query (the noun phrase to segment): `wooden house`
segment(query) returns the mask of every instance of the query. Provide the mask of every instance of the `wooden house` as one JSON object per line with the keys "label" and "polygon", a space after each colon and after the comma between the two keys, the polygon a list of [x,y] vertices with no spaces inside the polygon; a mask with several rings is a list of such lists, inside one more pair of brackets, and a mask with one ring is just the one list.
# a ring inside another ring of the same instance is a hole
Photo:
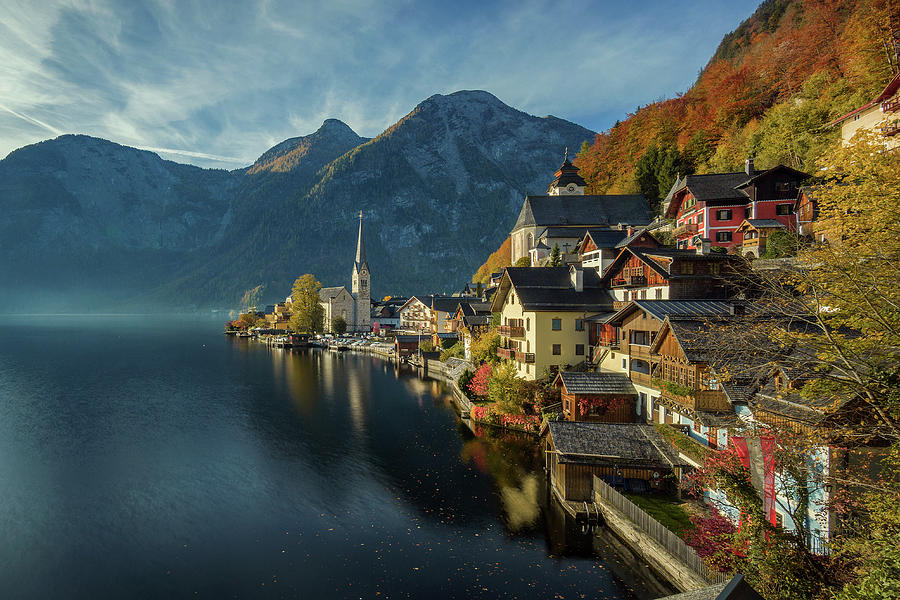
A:
{"label": "wooden house", "polygon": [[580,258],[582,267],[586,269],[596,269],[601,276],[612,263],[623,247],[630,246],[656,248],[660,247],[659,241],[645,228],[626,227],[621,229],[597,228],[588,229],[575,251]]}
{"label": "wooden house", "polygon": [[742,242],[740,252],[746,257],[752,256],[758,258],[765,252],[767,239],[774,231],[787,231],[787,227],[780,221],[773,219],[745,219],[738,227],[735,231],[741,236]]}
{"label": "wooden house", "polygon": [[418,335],[407,335],[402,334],[394,336],[394,350],[396,359],[405,359],[418,354],[420,345],[423,342],[429,340],[431,336],[426,334]]}
{"label": "wooden house", "polygon": [[679,248],[690,249],[699,247],[702,239],[708,239],[713,246],[730,248],[742,245],[742,238],[737,229],[744,220],[771,219],[778,220],[790,231],[796,231],[796,218],[794,214],[794,203],[801,183],[810,175],[782,165],[763,171],[754,170],[753,159],[747,159],[744,171],[687,176],[678,178],[667,196],[664,211],[665,217],[677,220],[673,231]]}
{"label": "wooden house", "polygon": [[579,502],[592,500],[593,476],[598,476],[612,486],[636,492],[665,488],[678,482],[683,468],[687,465],[652,426],[632,423],[610,423],[574,421],[550,421],[546,428],[547,435],[544,444],[552,491],[562,500]]}
{"label": "wooden house", "polygon": [[559,388],[564,418],[570,421],[589,421],[611,423],[631,423],[636,421],[635,407],[637,394],[631,382],[625,375],[614,373],[580,372],[560,372],[552,384]]}

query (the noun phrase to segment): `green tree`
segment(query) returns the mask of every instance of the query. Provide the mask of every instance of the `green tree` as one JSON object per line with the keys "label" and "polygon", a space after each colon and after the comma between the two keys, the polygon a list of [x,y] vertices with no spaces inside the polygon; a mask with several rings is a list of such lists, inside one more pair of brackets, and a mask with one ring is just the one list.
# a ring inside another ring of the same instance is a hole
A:
{"label": "green tree", "polygon": [[331,330],[333,334],[339,335],[343,335],[347,330],[347,322],[342,316],[338,316],[333,318],[331,324]]}
{"label": "green tree", "polygon": [[498,360],[497,351],[500,345],[500,336],[496,329],[493,328],[488,331],[484,332],[472,341],[470,348],[471,356],[473,361],[476,365],[482,362],[495,362]]}
{"label": "green tree", "polygon": [[295,332],[312,334],[319,333],[323,330],[324,318],[324,308],[320,302],[319,291],[322,287],[319,281],[311,274],[305,274],[296,279],[292,288],[292,310],[293,314],[290,321],[291,327]]}
{"label": "green tree", "polygon": [[531,260],[529,256],[523,256],[517,260],[514,266],[519,267],[530,267],[531,265]]}
{"label": "green tree", "polygon": [[517,376],[515,363],[511,361],[501,361],[500,365],[494,369],[488,384],[488,396],[491,401],[495,402],[502,411],[509,414],[520,414],[524,411],[522,405],[523,395],[523,385],[524,381]]}
{"label": "green tree", "polygon": [[558,243],[554,243],[554,247],[552,248],[548,264],[548,266],[552,267],[556,267],[560,266],[561,262],[561,252]]}
{"label": "green tree", "polygon": [[795,233],[784,230],[776,230],[770,234],[766,239],[766,248],[760,258],[783,258],[796,256],[799,245],[799,236]]}
{"label": "green tree", "polygon": [[660,199],[667,195],[674,182],[677,175],[684,175],[691,171],[691,167],[673,143],[662,148],[652,144],[638,160],[635,167],[635,180],[642,194],[649,199],[654,207],[658,206]]}

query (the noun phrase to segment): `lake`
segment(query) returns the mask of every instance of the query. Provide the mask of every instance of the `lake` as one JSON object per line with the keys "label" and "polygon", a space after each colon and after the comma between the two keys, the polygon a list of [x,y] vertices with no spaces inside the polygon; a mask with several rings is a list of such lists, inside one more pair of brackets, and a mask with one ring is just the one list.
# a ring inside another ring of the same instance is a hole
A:
{"label": "lake", "polygon": [[278,350],[221,334],[224,317],[5,316],[0,347],[0,594],[8,598],[627,598],[652,596],[639,577],[611,551],[597,550],[597,540],[571,528],[548,499],[539,451],[532,438],[497,435],[476,438],[459,419],[442,384],[416,376],[371,356],[315,350]]}

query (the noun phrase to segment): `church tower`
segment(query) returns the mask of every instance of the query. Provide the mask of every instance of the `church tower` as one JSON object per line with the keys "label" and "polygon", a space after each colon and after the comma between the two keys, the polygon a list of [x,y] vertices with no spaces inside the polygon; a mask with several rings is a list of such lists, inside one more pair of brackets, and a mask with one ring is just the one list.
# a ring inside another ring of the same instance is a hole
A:
{"label": "church tower", "polygon": [[356,254],[352,275],[352,291],[356,304],[355,308],[356,316],[354,323],[354,329],[358,332],[370,332],[372,328],[371,315],[370,275],[366,257],[362,222],[363,214],[360,210],[359,217],[360,221]]}
{"label": "church tower", "polygon": [[548,187],[547,194],[552,196],[573,195],[585,195],[586,181],[578,174],[578,168],[568,160],[568,153],[566,147],[564,162],[555,174],[555,179]]}

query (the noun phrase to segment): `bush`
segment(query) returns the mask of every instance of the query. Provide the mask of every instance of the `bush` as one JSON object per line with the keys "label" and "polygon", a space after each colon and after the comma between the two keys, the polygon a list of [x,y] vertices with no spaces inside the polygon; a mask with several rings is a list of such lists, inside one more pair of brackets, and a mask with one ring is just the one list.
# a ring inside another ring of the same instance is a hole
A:
{"label": "bush", "polygon": [[464,346],[462,342],[458,342],[445,349],[441,352],[440,359],[442,362],[446,362],[450,358],[456,357],[457,358],[464,358]]}
{"label": "bush", "polygon": [[419,342],[419,350],[422,352],[431,352],[434,350],[432,341],[430,339],[426,339]]}

